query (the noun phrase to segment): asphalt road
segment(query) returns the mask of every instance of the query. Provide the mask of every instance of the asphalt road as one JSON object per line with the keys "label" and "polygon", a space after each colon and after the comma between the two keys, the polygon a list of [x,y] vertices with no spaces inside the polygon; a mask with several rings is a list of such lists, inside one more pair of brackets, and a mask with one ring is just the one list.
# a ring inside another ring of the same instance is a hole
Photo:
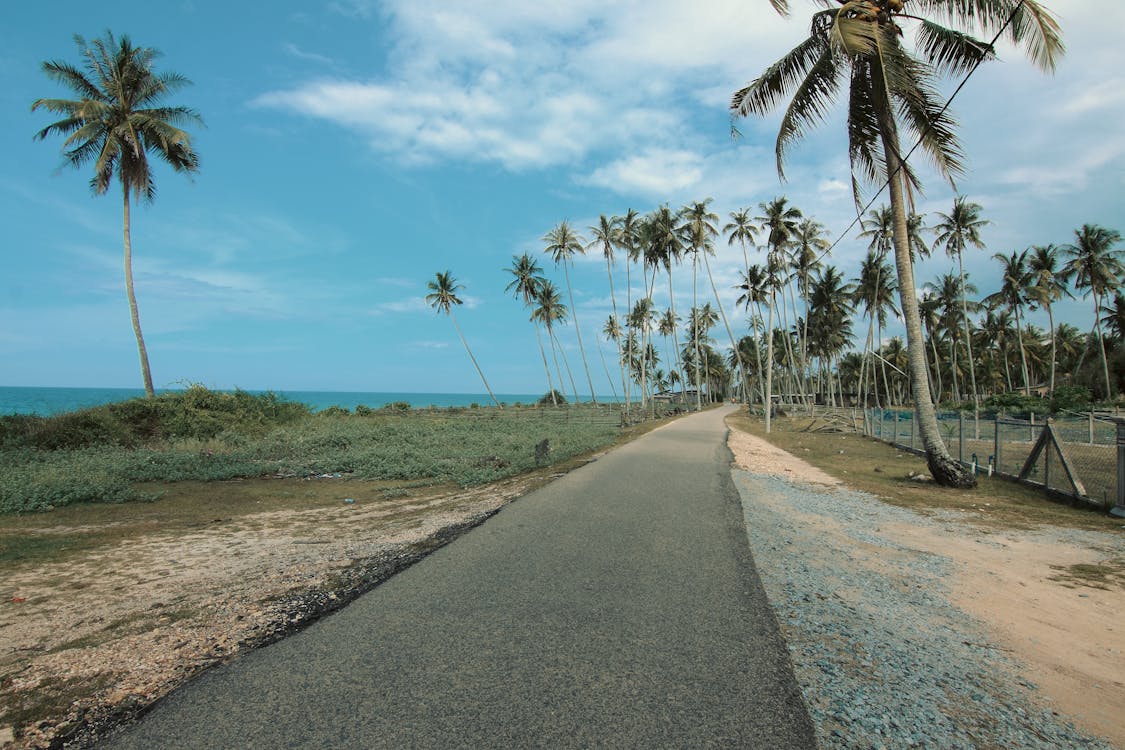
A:
{"label": "asphalt road", "polygon": [[615,451],[510,505],[495,517],[305,631],[208,672],[165,700],[140,722],[102,745],[111,748],[316,748],[731,747],[779,750],[816,747],[813,730],[751,557],[725,443],[724,409],[686,417]]}

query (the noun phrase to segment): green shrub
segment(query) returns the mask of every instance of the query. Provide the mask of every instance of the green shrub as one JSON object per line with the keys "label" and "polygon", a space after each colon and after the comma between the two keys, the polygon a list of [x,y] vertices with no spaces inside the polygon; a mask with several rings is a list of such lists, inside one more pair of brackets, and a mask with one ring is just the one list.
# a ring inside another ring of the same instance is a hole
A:
{"label": "green shrub", "polygon": [[552,390],[543,395],[536,403],[540,406],[551,406],[555,404],[563,405],[567,403],[565,396],[557,390]]}
{"label": "green shrub", "polygon": [[337,405],[333,405],[322,410],[317,413],[317,417],[325,417],[329,418],[338,417],[346,417],[351,415],[348,409]]}
{"label": "green shrub", "polygon": [[1052,413],[1064,410],[1083,410],[1090,406],[1093,398],[1090,389],[1083,386],[1069,385],[1057,387],[1050,401],[1050,408]]}

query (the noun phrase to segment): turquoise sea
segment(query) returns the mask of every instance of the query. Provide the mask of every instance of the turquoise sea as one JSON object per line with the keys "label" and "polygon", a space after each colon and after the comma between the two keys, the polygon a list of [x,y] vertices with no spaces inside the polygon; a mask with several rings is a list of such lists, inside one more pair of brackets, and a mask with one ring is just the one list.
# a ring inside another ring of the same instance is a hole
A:
{"label": "turquoise sea", "polygon": [[[35,414],[47,416],[143,396],[143,389],[112,388],[12,387],[0,385],[0,415],[21,414]],[[288,400],[308,404],[314,411],[333,406],[339,406],[351,410],[360,405],[376,408],[395,402],[406,402],[417,408],[432,406],[442,407],[478,405],[485,406],[491,403],[487,394],[414,393],[400,392],[274,391],[274,393]],[[496,398],[503,403],[535,403],[541,395],[497,393]],[[250,390],[251,394],[262,392]]]}

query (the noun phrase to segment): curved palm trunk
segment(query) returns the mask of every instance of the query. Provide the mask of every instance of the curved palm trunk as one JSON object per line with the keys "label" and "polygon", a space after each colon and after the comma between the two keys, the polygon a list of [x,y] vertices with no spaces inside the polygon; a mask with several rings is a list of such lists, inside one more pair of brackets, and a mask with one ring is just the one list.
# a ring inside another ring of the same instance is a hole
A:
{"label": "curved palm trunk", "polygon": [[1113,399],[1113,395],[1109,377],[1107,360],[1103,336],[1101,330],[1099,313],[1101,309],[1100,296],[1095,290],[1093,296],[1095,304],[1095,313],[1094,317],[1095,325],[1095,333],[1100,353],[1105,381],[1106,391],[1106,400]]}
{"label": "curved palm trunk", "polygon": [[975,374],[975,364],[972,351],[971,334],[967,310],[967,305],[962,257],[963,249],[958,254],[958,260],[960,276],[960,286],[963,326],[966,339],[966,345],[967,355],[970,372],[971,384],[974,406],[974,418],[979,421],[979,398]]}
{"label": "curved palm trunk", "polygon": [[764,403],[765,401],[765,393],[763,380],[764,376],[761,354],[761,339],[758,330],[758,323],[763,320],[761,312],[761,306],[759,301],[754,302],[756,314],[753,326],[754,336],[754,348],[757,367],[757,386]]}
{"label": "curved palm trunk", "polygon": [[1049,381],[1049,392],[1052,397],[1055,391],[1056,363],[1057,356],[1056,341],[1056,333],[1053,321],[1053,313],[1051,304],[1048,301],[1045,305],[1049,320],[1050,331],[1051,359]]}
{"label": "curved palm trunk", "polygon": [[603,365],[603,370],[609,383],[614,400],[616,401],[618,397],[614,383],[609,371],[600,342],[596,340],[595,343],[601,361]]}
{"label": "curved palm trunk", "polygon": [[544,348],[542,344],[541,336],[538,324],[536,324],[535,328],[538,346],[540,350],[548,382],[548,388],[553,406],[558,407],[557,398]]}
{"label": "curved palm trunk", "polygon": [[698,250],[693,255],[692,268],[693,302],[692,309],[695,321],[688,320],[692,327],[692,336],[694,343],[696,366],[696,393],[697,411],[701,411],[701,400],[703,369],[700,347],[700,335],[699,326],[701,322],[697,301],[697,270]]}
{"label": "curved palm trunk", "polygon": [[[679,355],[680,349],[678,342],[677,327],[673,326],[672,334],[673,338],[675,358],[678,368],[683,376],[685,368]],[[675,316],[675,310],[671,264],[670,261],[667,270],[669,282],[669,286],[670,310],[674,320]]]}
{"label": "curved palm trunk", "polygon": [[877,64],[872,66],[872,85],[889,182],[889,193],[894,229],[893,235],[900,300],[907,336],[911,386],[914,399],[919,433],[925,450],[928,467],[936,482],[944,486],[967,488],[976,485],[975,476],[958,463],[949,453],[941,435],[926,374],[925,345],[911,259],[903,186],[905,176],[900,159],[897,131],[881,67]]}
{"label": "curved palm trunk", "polygon": [[1029,372],[1027,364],[1026,353],[1022,336],[1021,318],[1018,304],[1014,309],[1016,322],[1017,338],[1021,359],[1021,366],[1024,384],[1024,396],[1030,396]]}
{"label": "curved palm trunk", "polygon": [[155,395],[147,352],[140,324],[138,307],[135,295],[132,268],[130,206],[128,186],[123,186],[123,217],[124,259],[125,285],[132,324],[137,343],[138,351],[142,373],[142,377],[146,398],[153,398]]}
{"label": "curved palm trunk", "polygon": [[494,404],[498,407],[503,408],[502,404],[497,400],[491,389],[464,336],[456,320],[451,307],[448,311],[451,319],[460,338],[490,397]]}
{"label": "curved palm trunk", "polygon": [[[575,329],[584,368],[590,390],[590,394],[592,403],[596,404],[597,402],[581,337],[577,311],[574,304],[573,293],[569,277],[569,261],[564,260],[564,272],[567,284],[572,313],[574,317]],[[577,392],[575,390],[575,401],[579,401]]]}
{"label": "curved palm trunk", "polygon": [[[628,388],[625,370],[622,362],[623,358],[624,360],[620,334],[615,338],[618,354],[618,367],[620,371],[626,411],[628,407]],[[611,295],[612,312],[614,319],[620,326],[617,310],[613,280],[612,267],[609,256],[606,254],[607,272]],[[607,369],[606,375],[610,380],[612,389],[612,382]],[[616,392],[613,393],[616,401]]]}
{"label": "curved palm trunk", "polygon": [[765,401],[764,407],[765,415],[765,430],[767,434],[771,432],[772,406],[772,384],[773,362],[773,324],[776,293],[771,286],[769,308],[769,319],[767,325],[767,338]]}
{"label": "curved palm trunk", "polygon": [[[623,357],[625,372],[626,372],[625,389],[625,404],[626,414],[628,414],[631,404],[632,377],[632,357]],[[625,262],[627,281],[626,291],[627,295],[626,317],[630,315],[632,310],[631,299],[631,268],[632,260],[630,256],[630,249],[626,247],[625,256]],[[623,334],[628,332],[628,325],[626,325]]]}
{"label": "curved palm trunk", "polygon": [[555,366],[556,373],[560,384],[564,399],[568,397],[565,389],[565,382],[562,376],[562,371],[559,364],[557,341],[553,331],[553,327],[548,323],[546,325],[549,341],[552,351],[552,356]]}
{"label": "curved palm trunk", "polygon": [[705,267],[714,296],[725,328],[732,347],[732,351],[738,364],[738,368],[741,378],[741,389],[745,399],[748,386],[748,381],[743,363],[741,354],[734,339],[733,334],[717,291],[707,256],[708,255],[704,254]]}

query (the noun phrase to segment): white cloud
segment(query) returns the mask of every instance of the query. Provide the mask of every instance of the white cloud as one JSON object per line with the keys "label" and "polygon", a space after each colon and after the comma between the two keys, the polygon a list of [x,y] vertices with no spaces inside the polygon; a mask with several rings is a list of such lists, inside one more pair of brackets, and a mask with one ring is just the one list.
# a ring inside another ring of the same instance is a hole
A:
{"label": "white cloud", "polygon": [[703,176],[703,161],[699,154],[683,150],[651,149],[639,154],[617,160],[597,169],[583,180],[587,184],[607,188],[620,193],[644,195],[657,200],[672,194],[695,188],[699,185]]}

